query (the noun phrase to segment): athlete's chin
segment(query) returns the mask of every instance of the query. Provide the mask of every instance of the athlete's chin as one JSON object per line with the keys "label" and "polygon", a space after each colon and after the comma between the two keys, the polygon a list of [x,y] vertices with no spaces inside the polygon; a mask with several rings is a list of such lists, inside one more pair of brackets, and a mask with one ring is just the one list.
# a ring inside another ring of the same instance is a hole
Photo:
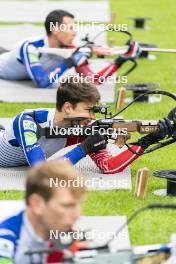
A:
{"label": "athlete's chin", "polygon": [[73,45],[74,38],[71,38],[68,42],[68,46]]}
{"label": "athlete's chin", "polygon": [[69,40],[62,44],[63,46],[64,47],[68,47],[72,45],[73,45],[73,40]]}

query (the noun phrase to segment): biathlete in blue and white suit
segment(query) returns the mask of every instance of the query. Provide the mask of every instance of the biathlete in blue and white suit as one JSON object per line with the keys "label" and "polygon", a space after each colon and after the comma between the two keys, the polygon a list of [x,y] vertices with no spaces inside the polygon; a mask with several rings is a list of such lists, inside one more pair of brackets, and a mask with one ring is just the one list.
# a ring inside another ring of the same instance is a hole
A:
{"label": "biathlete in blue and white suit", "polygon": [[[58,263],[63,262],[64,257],[62,250],[66,246],[64,242],[60,248],[57,241],[61,242],[64,234],[66,235],[73,231],[76,220],[80,217],[81,205],[85,197],[85,187],[81,181],[81,177],[79,177],[78,173],[70,163],[66,160],[59,160],[40,163],[39,165],[32,168],[28,173],[25,196],[26,204],[26,208],[22,211],[0,222],[0,264],[37,264]],[[31,256],[26,254],[26,253],[32,250],[46,250],[48,253],[40,254],[35,254]],[[58,182],[58,186],[50,185],[50,178]],[[72,186],[69,183],[76,180],[78,183],[78,187]],[[64,180],[68,188],[62,188],[60,182]],[[49,253],[49,252],[54,246],[56,248],[54,253]],[[73,251],[68,244],[66,249],[73,252]],[[54,237],[53,233],[57,235]]]}
{"label": "biathlete in blue and white suit", "polygon": [[[70,58],[65,59],[65,57],[48,54],[40,54],[39,48],[45,47],[54,48],[73,48],[73,41],[76,35],[74,23],[74,16],[66,11],[60,10],[55,10],[48,15],[45,21],[46,36],[41,38],[27,39],[23,41],[13,50],[0,55],[0,78],[10,80],[20,80],[31,79],[37,87],[44,88],[53,87],[54,83],[57,83],[64,72],[70,68],[74,67],[77,73],[84,77],[91,77],[92,83],[101,84],[101,76],[105,79],[115,73],[123,63],[130,59],[138,58],[141,50],[137,42],[132,42],[126,54],[117,58],[111,63],[96,74],[91,71],[88,60],[92,55],[92,51],[90,47],[79,48],[74,52]],[[51,25],[56,25],[52,27]]]}
{"label": "biathlete in blue and white suit", "polygon": [[81,79],[79,83],[75,83],[73,78],[69,78],[68,80],[60,85],[57,91],[56,109],[36,109],[19,113],[10,123],[0,135],[0,166],[5,167],[10,167],[26,165],[33,166],[42,161],[46,160],[60,150],[68,146],[78,143],[79,144],[63,156],[67,158],[74,164],[89,154],[100,170],[104,173],[113,174],[121,171],[138,158],[145,149],[159,140],[171,135],[175,130],[175,126],[167,119],[160,121],[160,129],[157,131],[141,138],[131,147],[132,151],[128,149],[114,156],[111,155],[106,148],[107,143],[107,139],[105,136],[98,133],[86,137],[74,136],[74,137],[54,139],[42,137],[38,138],[38,125],[44,128],[47,127],[64,127],[65,125],[64,116],[82,116],[86,117],[86,121],[82,121],[82,125],[86,125],[96,118],[93,109],[96,104],[100,99],[100,95],[97,89],[94,85],[87,83]]}

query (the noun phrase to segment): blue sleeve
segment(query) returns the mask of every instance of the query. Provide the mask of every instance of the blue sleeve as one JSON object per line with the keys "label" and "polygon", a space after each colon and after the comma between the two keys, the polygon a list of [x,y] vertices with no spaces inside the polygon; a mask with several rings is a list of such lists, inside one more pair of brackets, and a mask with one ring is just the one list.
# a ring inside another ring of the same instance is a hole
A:
{"label": "blue sleeve", "polygon": [[22,113],[15,118],[15,119],[13,123],[13,128],[14,134],[24,154],[29,165],[32,166],[36,165],[38,162],[46,160],[45,154],[44,153],[39,143],[38,144],[37,133],[37,126],[33,119],[33,118],[26,114]]}
{"label": "blue sleeve", "polygon": [[18,241],[20,237],[21,228],[22,226],[23,216],[23,212],[18,213],[20,214],[11,217],[7,219],[0,223],[0,263],[5,264],[13,264],[17,248]]}
{"label": "blue sleeve", "polygon": [[22,60],[30,77],[35,84],[40,88],[47,88],[51,87],[54,82],[59,80],[58,79],[68,68],[68,67],[65,63],[61,63],[58,67],[55,67],[49,71],[45,71],[42,66],[39,60],[39,53],[37,48],[32,44],[28,42],[26,42],[23,47],[22,52]]}
{"label": "blue sleeve", "polygon": [[0,263],[5,264],[5,263],[9,264],[14,263],[14,258],[16,247],[16,235],[8,226],[8,222],[6,226],[6,222],[2,222],[4,223],[0,224]]}
{"label": "blue sleeve", "polygon": [[16,238],[14,233],[10,230],[5,227],[0,227],[0,263],[9,264],[14,263],[14,259],[16,244],[15,238]]}
{"label": "blue sleeve", "polygon": [[73,165],[75,164],[80,160],[85,157],[86,157],[86,155],[79,145],[77,146],[73,149],[67,153],[63,156],[60,158],[67,158]]}

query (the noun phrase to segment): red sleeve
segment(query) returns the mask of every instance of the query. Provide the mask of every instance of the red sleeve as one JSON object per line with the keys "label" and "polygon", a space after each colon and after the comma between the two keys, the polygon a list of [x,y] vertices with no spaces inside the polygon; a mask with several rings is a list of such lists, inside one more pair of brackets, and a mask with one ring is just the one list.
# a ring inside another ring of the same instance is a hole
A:
{"label": "red sleeve", "polygon": [[77,73],[81,74],[84,77],[89,76],[92,81],[97,85],[99,85],[103,82],[100,81],[102,76],[103,77],[105,78],[105,79],[110,76],[114,74],[118,69],[118,66],[116,64],[112,63],[107,66],[101,70],[101,71],[97,73],[93,73],[91,69],[90,68],[88,63],[87,63],[80,65],[75,68]]}
{"label": "red sleeve", "polygon": [[[131,151],[128,149],[115,156],[113,156],[109,153],[107,149],[105,151],[99,152],[89,154],[89,155],[96,164],[97,166],[103,173],[108,174],[112,174],[117,173],[122,171],[130,164],[139,157],[141,156],[136,154],[135,154]],[[131,147],[132,150],[140,154],[144,152],[144,149],[137,145],[135,145]]]}
{"label": "red sleeve", "polygon": [[[64,254],[63,252],[58,250],[59,251],[54,251],[53,253],[49,253],[46,257],[46,263],[60,263],[64,261]],[[50,249],[51,249],[56,247],[54,243],[54,242],[51,241],[48,246]]]}
{"label": "red sleeve", "polygon": [[81,136],[76,136],[78,137],[74,136],[76,137],[71,137],[67,138],[67,141],[65,147],[66,147],[76,144],[80,143],[85,140],[85,137]]}

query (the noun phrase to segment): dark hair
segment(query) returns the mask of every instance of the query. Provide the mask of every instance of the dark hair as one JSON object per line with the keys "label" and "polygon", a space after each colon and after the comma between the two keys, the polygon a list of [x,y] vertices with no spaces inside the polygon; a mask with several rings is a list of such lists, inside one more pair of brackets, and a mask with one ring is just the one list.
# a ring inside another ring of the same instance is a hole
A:
{"label": "dark hair", "polygon": [[77,76],[73,76],[68,78],[58,87],[56,99],[56,107],[58,111],[62,111],[61,110],[65,102],[69,102],[70,103],[75,107],[77,103],[82,102],[90,102],[94,104],[96,104],[100,99],[100,94],[98,90],[95,85],[92,84],[87,82],[81,78]]}
{"label": "dark hair", "polygon": [[56,26],[60,26],[61,25],[63,21],[63,17],[69,17],[74,18],[74,15],[66,11],[62,10],[55,10],[51,12],[47,15],[47,16],[45,20],[45,24],[44,22],[46,32],[48,36],[51,35],[52,31],[50,29],[50,23],[52,23]]}
{"label": "dark hair", "polygon": [[[52,197],[54,193],[55,189],[58,189],[60,181],[64,181],[67,185],[67,187],[72,194],[75,198],[79,198],[85,194],[86,190],[84,182],[83,183],[82,178],[72,164],[67,160],[59,160],[57,161],[51,161],[43,162],[36,166],[30,169],[28,173],[26,184],[25,200],[27,205],[29,205],[29,199],[32,194],[37,194],[41,196],[46,202],[50,200]],[[69,183],[75,180],[78,181],[79,186],[75,188],[74,184]],[[55,186],[53,183],[51,186],[51,178],[58,186]]]}

